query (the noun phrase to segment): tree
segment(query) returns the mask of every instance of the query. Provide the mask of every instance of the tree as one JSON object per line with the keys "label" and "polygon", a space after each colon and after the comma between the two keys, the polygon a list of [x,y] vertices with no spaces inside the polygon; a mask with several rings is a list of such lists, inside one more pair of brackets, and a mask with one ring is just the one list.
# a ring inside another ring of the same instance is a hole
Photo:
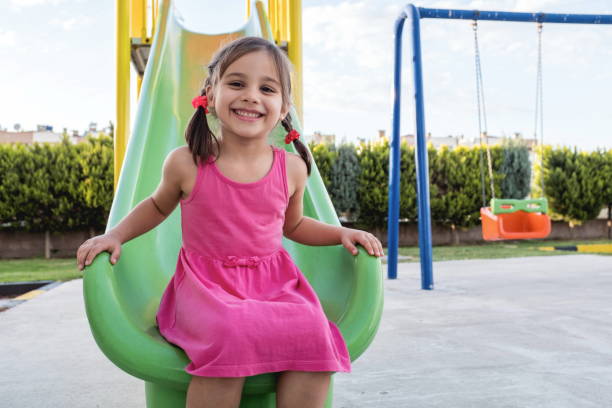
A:
{"label": "tree", "polygon": [[510,139],[505,142],[503,146],[503,159],[500,170],[504,177],[501,183],[501,192],[502,198],[519,199],[524,199],[530,193],[531,166],[528,147],[520,141]]}
{"label": "tree", "polygon": [[308,145],[318,169],[326,189],[329,191],[331,184],[331,167],[337,155],[335,145],[323,143],[317,144],[311,141]]}
{"label": "tree", "polygon": [[329,192],[335,208],[337,215],[347,214],[347,218],[354,219],[358,217],[360,208],[357,198],[357,191],[358,179],[360,172],[359,158],[357,156],[354,145],[350,144],[343,144],[338,149],[336,158],[331,167],[331,183]]}
{"label": "tree", "polygon": [[361,217],[358,220],[357,227],[364,228],[379,227],[385,225],[387,217],[388,205],[388,168],[389,146],[388,140],[376,142],[361,142],[357,150],[361,169],[358,179],[358,200],[360,204]]}
{"label": "tree", "polygon": [[602,170],[599,166],[599,162],[593,154],[578,152],[576,148],[572,150],[566,147],[554,150],[548,145],[543,152],[544,161],[543,165],[544,189],[549,205],[555,216],[571,223],[579,224],[584,221],[596,218],[604,204],[603,195],[604,185],[610,182],[604,177],[600,177]]}

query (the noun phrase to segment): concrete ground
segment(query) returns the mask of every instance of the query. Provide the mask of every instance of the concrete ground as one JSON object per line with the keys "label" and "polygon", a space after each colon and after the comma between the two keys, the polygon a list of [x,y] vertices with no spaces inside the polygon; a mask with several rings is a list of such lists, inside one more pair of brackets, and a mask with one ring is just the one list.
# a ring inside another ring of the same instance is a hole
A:
{"label": "concrete ground", "polygon": [[[397,280],[385,280],[385,308],[378,335],[366,353],[353,363],[353,372],[335,374],[335,408],[380,407],[500,408],[547,407],[553,408],[612,407],[612,257],[588,255],[441,262],[434,264],[435,291],[421,291],[419,264],[400,264]],[[119,370],[99,350],[90,333],[82,298],[82,280],[74,280],[58,286],[41,295],[0,313],[0,360],[2,364],[0,379],[0,406],[9,408],[32,407],[117,407],[126,408],[145,407],[143,382]]]}

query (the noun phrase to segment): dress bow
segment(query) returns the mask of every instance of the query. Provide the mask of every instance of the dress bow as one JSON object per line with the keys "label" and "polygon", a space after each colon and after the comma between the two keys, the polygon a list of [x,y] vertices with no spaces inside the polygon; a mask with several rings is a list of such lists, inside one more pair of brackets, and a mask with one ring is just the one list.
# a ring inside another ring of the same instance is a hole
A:
{"label": "dress bow", "polygon": [[244,258],[239,257],[230,255],[231,256],[227,256],[223,262],[223,265],[229,267],[234,267],[239,265],[243,266],[254,267],[258,266],[260,263],[260,259],[256,256],[252,256]]}

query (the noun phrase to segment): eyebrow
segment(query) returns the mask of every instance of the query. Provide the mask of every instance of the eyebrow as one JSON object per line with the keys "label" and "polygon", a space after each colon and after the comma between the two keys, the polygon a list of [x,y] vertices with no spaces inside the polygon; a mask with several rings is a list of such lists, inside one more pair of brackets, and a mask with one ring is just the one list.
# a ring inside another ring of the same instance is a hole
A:
{"label": "eyebrow", "polygon": [[[244,78],[248,77],[246,75],[241,73],[234,72],[232,73],[227,74],[228,78],[230,76],[235,76],[243,78]],[[268,76],[264,76],[263,78],[266,82],[267,81],[273,82],[279,85],[281,84],[275,79]]]}

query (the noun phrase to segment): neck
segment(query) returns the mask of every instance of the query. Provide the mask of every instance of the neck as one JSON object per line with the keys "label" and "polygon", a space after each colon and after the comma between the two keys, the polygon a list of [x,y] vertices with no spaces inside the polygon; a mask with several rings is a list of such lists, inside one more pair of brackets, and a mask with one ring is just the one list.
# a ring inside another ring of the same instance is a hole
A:
{"label": "neck", "polygon": [[262,138],[252,139],[248,139],[242,138],[238,139],[230,137],[228,138],[224,137],[220,142],[221,156],[232,161],[252,161],[268,154],[272,149],[266,139]]}

